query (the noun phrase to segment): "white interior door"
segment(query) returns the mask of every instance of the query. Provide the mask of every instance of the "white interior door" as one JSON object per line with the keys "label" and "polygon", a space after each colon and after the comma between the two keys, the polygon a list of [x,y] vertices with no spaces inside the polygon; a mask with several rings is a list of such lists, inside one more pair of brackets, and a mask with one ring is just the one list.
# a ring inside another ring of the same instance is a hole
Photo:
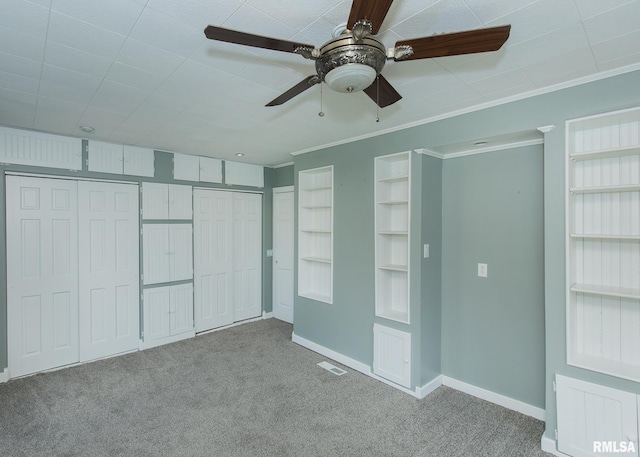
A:
{"label": "white interior door", "polygon": [[19,376],[73,363],[79,361],[78,338],[78,304],[77,183],[71,180],[7,176],[6,181],[7,274],[8,290],[7,294],[8,362],[11,376]]}
{"label": "white interior door", "polygon": [[262,284],[262,195],[249,193],[232,193],[233,219],[233,280],[234,322],[260,316],[262,312],[261,294]]}
{"label": "white interior door", "polygon": [[232,228],[231,209],[231,192],[200,189],[194,189],[194,241],[195,245],[194,254],[194,303],[196,332],[201,332],[233,323],[233,304],[232,300],[233,286]]}
{"label": "white interior door", "polygon": [[79,221],[80,274],[79,304],[80,338],[80,361],[90,360],[136,349],[139,343],[139,206],[137,185],[82,181],[78,183]]}
{"label": "white interior door", "polygon": [[293,277],[294,255],[294,189],[287,186],[286,190],[274,189],[273,202],[273,311],[276,318],[293,324]]}

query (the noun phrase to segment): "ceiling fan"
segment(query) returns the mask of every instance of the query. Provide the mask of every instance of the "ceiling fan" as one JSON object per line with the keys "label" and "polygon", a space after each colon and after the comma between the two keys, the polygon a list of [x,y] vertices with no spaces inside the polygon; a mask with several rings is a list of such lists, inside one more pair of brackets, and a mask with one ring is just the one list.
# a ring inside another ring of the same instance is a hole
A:
{"label": "ceiling fan", "polygon": [[438,57],[494,51],[498,50],[509,37],[511,25],[429,36],[396,42],[395,47],[387,49],[375,36],[378,32],[393,0],[354,0],[345,30],[318,48],[313,45],[261,36],[210,25],[203,30],[207,38],[214,40],[279,51],[299,54],[303,57],[315,61],[316,72],[270,102],[265,106],[276,106],[284,103],[315,85],[324,82],[333,90],[349,93],[363,90],[381,109],[403,98],[381,74],[386,61],[392,59],[397,62]]}

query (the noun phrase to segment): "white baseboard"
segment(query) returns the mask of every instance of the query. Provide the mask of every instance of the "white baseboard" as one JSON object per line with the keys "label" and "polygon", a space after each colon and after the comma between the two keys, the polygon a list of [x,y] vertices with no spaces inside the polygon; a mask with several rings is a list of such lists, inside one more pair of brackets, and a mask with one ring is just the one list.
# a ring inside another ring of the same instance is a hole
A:
{"label": "white baseboard", "polygon": [[545,411],[542,409],[500,394],[463,382],[443,375],[442,380],[443,385],[447,386],[485,400],[532,417],[541,421],[545,421]]}
{"label": "white baseboard", "polygon": [[439,375],[431,381],[424,385],[416,388],[416,394],[417,398],[422,399],[424,398],[443,384],[443,376]]}
{"label": "white baseboard", "polygon": [[570,457],[565,454],[557,450],[557,446],[556,441],[550,438],[543,434],[541,441],[541,447],[542,451],[546,452],[559,457]]}
{"label": "white baseboard", "polygon": [[4,383],[8,382],[10,378],[9,375],[9,371],[8,367],[1,372],[0,373],[0,383]]}
{"label": "white baseboard", "polygon": [[263,321],[265,319],[273,318],[274,316],[273,312],[263,312],[262,317]]}
{"label": "white baseboard", "polygon": [[295,331],[292,335],[292,340],[293,342],[342,364],[355,370],[367,375],[371,375],[371,367],[365,364],[318,344],[297,335],[296,336]]}

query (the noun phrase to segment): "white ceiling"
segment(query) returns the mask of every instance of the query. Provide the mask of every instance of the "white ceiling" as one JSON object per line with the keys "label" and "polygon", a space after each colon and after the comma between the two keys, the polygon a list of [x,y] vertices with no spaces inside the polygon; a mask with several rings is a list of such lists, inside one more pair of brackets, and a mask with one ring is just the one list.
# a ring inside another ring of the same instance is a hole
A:
{"label": "white ceiling", "polygon": [[399,40],[470,29],[512,24],[511,37],[499,52],[402,62],[388,62],[383,73],[404,99],[380,111],[380,123],[376,122],[376,106],[364,93],[338,94],[323,86],[322,117],[317,116],[320,109],[320,84],[281,106],[266,108],[265,104],[316,71],[313,62],[296,55],[206,40],[203,31],[208,24],[320,46],[329,39],[334,28],[347,20],[352,1],[348,0],[0,0],[0,124],[74,136],[87,136],[78,129],[83,124],[96,128],[91,138],[158,149],[238,160],[233,154],[245,152],[244,161],[273,166],[291,161],[290,154],[373,134],[586,77],[639,67],[640,59],[640,0],[395,0],[378,36],[390,48]]}

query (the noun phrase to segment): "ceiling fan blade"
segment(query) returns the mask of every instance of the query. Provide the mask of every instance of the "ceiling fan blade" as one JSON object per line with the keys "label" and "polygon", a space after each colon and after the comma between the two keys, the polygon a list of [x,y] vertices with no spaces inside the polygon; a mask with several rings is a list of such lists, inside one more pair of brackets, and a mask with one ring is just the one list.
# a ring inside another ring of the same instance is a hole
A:
{"label": "ceiling fan blade", "polygon": [[364,89],[364,92],[381,108],[388,106],[402,99],[402,97],[384,77],[381,73],[368,88]]}
{"label": "ceiling fan blade", "polygon": [[205,36],[210,39],[220,41],[237,44],[279,51],[295,53],[297,49],[302,48],[314,49],[314,46],[306,44],[289,41],[251,34],[209,25],[204,30]]}
{"label": "ceiling fan blade", "polygon": [[363,19],[369,20],[372,24],[372,29],[371,33],[375,35],[378,33],[386,15],[393,1],[394,0],[353,0],[352,6],[347,24],[347,28],[351,30],[356,22]]}
{"label": "ceiling fan blade", "polygon": [[306,78],[302,81],[294,86],[290,89],[267,104],[267,107],[280,105],[286,102],[296,96],[300,94],[314,85],[318,84],[320,81],[317,75],[313,75]]}
{"label": "ceiling fan blade", "polygon": [[412,60],[457,55],[493,51],[498,50],[505,42],[509,37],[511,25],[438,35],[408,40],[400,41],[396,43],[396,48],[403,46],[411,46],[413,49],[413,54],[408,56],[402,56],[393,60],[399,61]]}

